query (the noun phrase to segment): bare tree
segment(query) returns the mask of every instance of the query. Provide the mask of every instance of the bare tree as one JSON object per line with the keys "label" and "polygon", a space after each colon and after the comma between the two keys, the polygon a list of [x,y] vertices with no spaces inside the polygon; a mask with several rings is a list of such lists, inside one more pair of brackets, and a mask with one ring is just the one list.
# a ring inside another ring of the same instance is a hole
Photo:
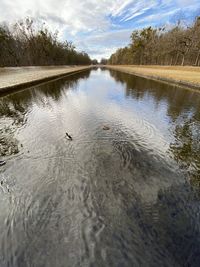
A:
{"label": "bare tree", "polygon": [[144,65],[148,64],[167,65],[191,65],[200,66],[200,17],[197,17],[192,25],[188,26],[183,25],[179,22],[174,27],[167,31],[165,28],[160,28],[158,29],[150,27],[145,28],[141,30],[135,30],[131,35],[131,42],[130,46],[123,48],[118,49],[110,58],[108,62],[110,64],[139,64]]}

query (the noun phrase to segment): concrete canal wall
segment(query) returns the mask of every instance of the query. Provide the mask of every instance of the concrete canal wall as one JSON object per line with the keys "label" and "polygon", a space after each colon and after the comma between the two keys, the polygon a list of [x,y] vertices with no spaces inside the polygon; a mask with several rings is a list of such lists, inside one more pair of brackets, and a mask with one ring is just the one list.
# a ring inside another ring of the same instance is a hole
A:
{"label": "concrete canal wall", "polygon": [[39,84],[43,82],[49,81],[58,78],[66,76],[80,72],[85,70],[91,68],[91,66],[56,66],[52,67],[28,67],[6,68],[0,68],[0,93],[16,89],[21,89]]}

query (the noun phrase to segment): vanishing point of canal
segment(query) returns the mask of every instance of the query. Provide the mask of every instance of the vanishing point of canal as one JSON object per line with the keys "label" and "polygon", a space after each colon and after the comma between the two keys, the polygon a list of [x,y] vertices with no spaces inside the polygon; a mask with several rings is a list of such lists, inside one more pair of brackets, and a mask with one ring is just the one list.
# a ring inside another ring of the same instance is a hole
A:
{"label": "vanishing point of canal", "polygon": [[[0,267],[42,267],[115,266],[119,267],[130,266],[154,267],[161,266],[200,266],[200,94],[195,92],[113,71],[102,69],[92,69],[69,77],[0,97],[0,160],[6,160],[6,165],[0,167]],[[66,131],[72,136],[73,140],[66,139]]]}

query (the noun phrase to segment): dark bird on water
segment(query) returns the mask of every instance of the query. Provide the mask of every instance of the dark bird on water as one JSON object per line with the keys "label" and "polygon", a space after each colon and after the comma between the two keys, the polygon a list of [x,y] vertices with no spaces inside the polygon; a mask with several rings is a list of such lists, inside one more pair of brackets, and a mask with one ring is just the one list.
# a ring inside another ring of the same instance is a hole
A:
{"label": "dark bird on water", "polygon": [[1,161],[0,159],[0,166],[2,166],[6,164],[6,162],[5,161]]}
{"label": "dark bird on water", "polygon": [[66,131],[66,137],[70,140],[72,140],[72,138]]}
{"label": "dark bird on water", "polygon": [[105,125],[101,128],[106,131],[110,130],[110,127],[106,125]]}

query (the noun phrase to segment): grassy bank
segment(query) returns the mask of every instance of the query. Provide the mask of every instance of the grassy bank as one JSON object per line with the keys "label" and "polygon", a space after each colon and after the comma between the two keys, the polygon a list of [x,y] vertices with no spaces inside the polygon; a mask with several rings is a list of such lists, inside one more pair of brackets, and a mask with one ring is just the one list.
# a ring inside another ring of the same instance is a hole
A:
{"label": "grassy bank", "polygon": [[39,84],[43,82],[49,81],[58,78],[62,77],[82,71],[87,69],[91,67],[89,66],[76,66],[72,67],[64,66],[56,66],[54,67],[29,67],[7,68],[0,68],[0,93],[16,89],[21,89]]}
{"label": "grassy bank", "polygon": [[200,67],[196,67],[184,66],[185,67],[177,66],[156,66],[150,65],[146,66],[132,65],[107,65],[107,67],[113,69],[121,71],[138,76],[151,79],[158,80],[165,82],[171,83],[180,86],[188,88],[196,89],[200,90]]}

